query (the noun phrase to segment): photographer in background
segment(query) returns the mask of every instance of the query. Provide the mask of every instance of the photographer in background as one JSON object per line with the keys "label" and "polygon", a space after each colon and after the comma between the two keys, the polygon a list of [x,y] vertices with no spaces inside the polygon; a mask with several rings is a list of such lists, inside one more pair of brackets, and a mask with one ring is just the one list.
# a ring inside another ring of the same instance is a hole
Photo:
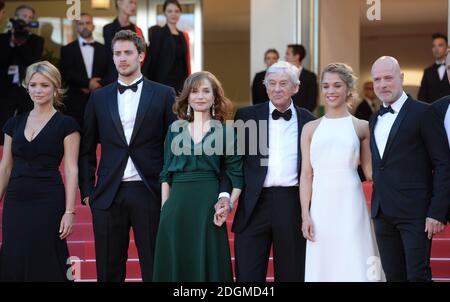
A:
{"label": "photographer in background", "polygon": [[[27,67],[41,59],[44,43],[44,39],[30,32],[30,28],[37,28],[39,23],[31,21],[35,18],[35,12],[33,8],[27,5],[19,5],[16,10],[14,18],[10,19],[11,23],[11,30],[5,33],[0,34],[0,117],[0,129],[2,129],[4,124],[15,112],[20,113],[33,109],[33,104],[26,91],[21,85],[22,81],[25,76]],[[0,136],[0,144],[3,144],[3,136]]]}

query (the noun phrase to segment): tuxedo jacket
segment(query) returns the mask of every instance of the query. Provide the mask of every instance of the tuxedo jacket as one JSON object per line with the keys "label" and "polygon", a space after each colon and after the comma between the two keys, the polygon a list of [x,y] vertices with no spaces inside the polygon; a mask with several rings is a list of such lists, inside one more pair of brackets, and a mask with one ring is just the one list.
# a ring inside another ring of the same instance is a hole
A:
{"label": "tuxedo jacket", "polygon": [[372,209],[371,214],[375,218],[379,212],[380,208],[385,215],[405,219],[424,219],[428,216],[444,223],[447,213],[450,195],[450,152],[444,129],[433,111],[431,106],[408,97],[397,117],[391,129],[383,157],[381,157],[375,140],[374,130],[376,126],[378,114],[374,114],[370,120],[373,175]]}
{"label": "tuxedo jacket", "polygon": [[[267,165],[262,165],[261,160],[268,159],[268,154],[261,154],[259,147],[256,155],[250,155],[251,146],[255,141],[258,146],[263,145],[268,146],[267,142],[259,142],[261,131],[267,131],[266,136],[268,140],[269,134],[268,129],[260,128],[259,121],[268,121],[270,115],[269,108],[269,102],[266,102],[238,110],[235,116],[235,121],[256,121],[258,132],[256,140],[253,133],[251,138],[248,129],[245,130],[245,139],[243,142],[244,146],[239,146],[244,153],[243,160],[245,187],[241,194],[232,227],[233,232],[239,233],[245,229],[257,204],[268,170]],[[301,158],[300,139],[303,126],[310,121],[315,119],[314,115],[305,109],[295,106],[298,122],[298,135],[297,142],[298,150],[297,165],[298,175],[300,179]]]}
{"label": "tuxedo jacket", "polygon": [[255,74],[252,84],[252,101],[253,105],[259,104],[262,103],[269,101],[269,99],[265,85],[263,84],[264,78],[265,80],[266,71],[262,71]]}
{"label": "tuxedo jacket", "polygon": [[[441,121],[444,122],[446,117],[447,111],[450,105],[450,96],[446,96],[433,103],[434,110],[435,109],[436,109],[436,113]],[[450,203],[449,205],[449,209],[447,219],[448,222],[450,222]],[[449,199],[450,201],[450,196]]]}
{"label": "tuxedo jacket", "polygon": [[433,64],[433,65],[424,70],[423,78],[422,79],[418,94],[418,100],[428,103],[432,103],[437,100],[445,96],[450,95],[450,86],[447,75],[446,71],[442,80],[440,80],[438,72],[438,64]]}
{"label": "tuxedo jacket", "polygon": [[[65,102],[75,105],[82,102],[84,103],[89,99],[89,94],[82,93],[81,88],[89,88],[89,83],[90,79],[87,72],[82,55],[81,49],[79,43],[78,39],[61,48],[60,63],[60,70],[62,78],[68,89]],[[103,86],[106,86],[105,76],[107,75],[109,66],[106,54],[105,47],[101,44],[97,42],[94,42],[94,54],[92,70],[92,77],[98,77],[102,79],[100,82]]]}
{"label": "tuxedo jacket", "polygon": [[434,102],[432,106],[435,108],[436,112],[441,120],[443,121],[445,120],[445,116],[450,105],[450,95],[442,98],[435,102]]}
{"label": "tuxedo jacket", "polygon": [[312,112],[314,111],[317,105],[318,89],[317,77],[314,73],[308,70],[303,67],[299,78],[300,80],[300,88],[298,93],[292,97],[295,104],[299,107],[304,108]]}
{"label": "tuxedo jacket", "polygon": [[[148,33],[149,37],[148,58],[144,71],[147,78],[157,82],[164,83],[166,80],[176,58],[175,42],[172,38],[170,29],[167,24],[164,27],[156,26],[149,28]],[[185,58],[185,77],[187,78],[190,74],[190,58],[189,39],[188,34],[178,30],[178,32],[183,41],[182,46],[183,57]]]}
{"label": "tuxedo jacket", "polygon": [[[80,149],[79,164],[79,183],[82,198],[90,197],[91,207],[99,209],[107,209],[112,203],[120,184],[129,157],[131,158],[145,186],[156,196],[160,196],[159,175],[163,167],[164,141],[169,126],[175,119],[172,109],[175,96],[174,90],[169,87],[144,79],[143,86],[131,139],[129,145],[126,140],[120,118],[118,107],[117,82],[95,91],[91,95],[86,108]],[[101,159],[97,170],[97,158],[96,155],[97,143],[101,144]],[[95,171],[98,177],[95,184]]]}
{"label": "tuxedo jacket", "polygon": [[369,121],[371,116],[373,113],[373,112],[370,106],[364,98],[361,103],[358,106],[355,112],[355,117],[359,119],[363,119],[364,120]]}

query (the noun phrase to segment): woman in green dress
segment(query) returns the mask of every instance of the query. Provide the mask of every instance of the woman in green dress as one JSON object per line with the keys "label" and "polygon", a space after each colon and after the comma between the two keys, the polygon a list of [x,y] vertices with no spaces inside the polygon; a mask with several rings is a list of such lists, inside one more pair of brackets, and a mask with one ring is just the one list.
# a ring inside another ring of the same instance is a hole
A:
{"label": "woman in green dress", "polygon": [[[242,158],[236,152],[236,138],[233,126],[224,124],[231,111],[232,104],[226,97],[219,81],[210,72],[199,72],[191,75],[186,81],[183,90],[173,107],[179,119],[170,126],[166,137],[164,166],[160,176],[162,187],[162,208],[156,243],[153,281],[174,282],[180,281],[201,282],[224,282],[233,280],[230,251],[226,226],[225,222],[234,202],[239,197],[243,183]],[[233,187],[230,198],[219,198],[219,181],[227,176]]]}

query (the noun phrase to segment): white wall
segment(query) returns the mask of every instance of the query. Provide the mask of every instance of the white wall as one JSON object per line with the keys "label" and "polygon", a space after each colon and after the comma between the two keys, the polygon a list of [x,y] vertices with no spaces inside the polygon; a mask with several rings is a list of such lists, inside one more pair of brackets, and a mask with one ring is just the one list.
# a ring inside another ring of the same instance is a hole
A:
{"label": "white wall", "polygon": [[250,79],[252,79],[255,73],[265,69],[264,58],[264,52],[270,48],[274,48],[278,50],[283,59],[287,44],[297,43],[297,18],[298,14],[297,5],[297,0],[251,0],[251,26],[250,49],[251,53],[250,72]]}

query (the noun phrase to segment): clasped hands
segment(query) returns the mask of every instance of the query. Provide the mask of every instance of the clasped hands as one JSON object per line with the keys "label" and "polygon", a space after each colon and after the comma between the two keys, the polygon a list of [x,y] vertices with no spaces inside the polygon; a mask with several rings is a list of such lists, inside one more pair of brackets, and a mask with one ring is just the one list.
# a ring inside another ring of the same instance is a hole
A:
{"label": "clasped hands", "polygon": [[225,223],[228,216],[228,215],[231,211],[229,200],[229,198],[223,197],[219,199],[219,200],[214,206],[215,211],[214,218],[214,224],[219,227],[223,225],[223,223]]}

